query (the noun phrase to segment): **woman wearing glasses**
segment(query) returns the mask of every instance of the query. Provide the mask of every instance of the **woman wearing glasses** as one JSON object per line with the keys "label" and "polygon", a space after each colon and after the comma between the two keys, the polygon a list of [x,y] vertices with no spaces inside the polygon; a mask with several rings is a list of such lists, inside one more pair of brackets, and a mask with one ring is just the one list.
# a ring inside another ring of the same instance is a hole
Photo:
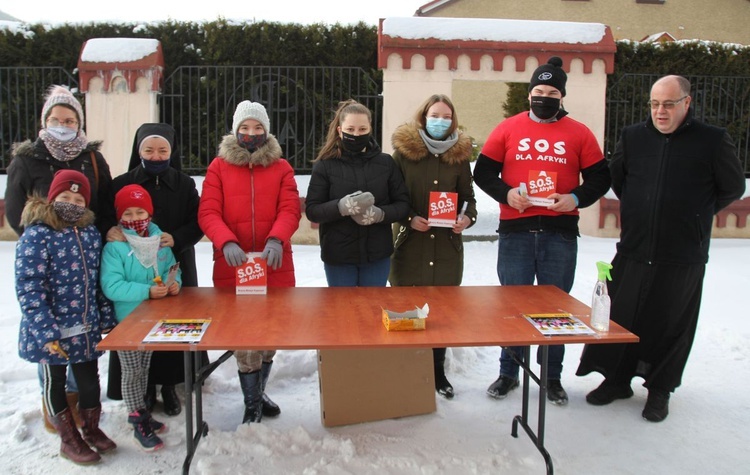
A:
{"label": "woman wearing glasses", "polygon": [[101,141],[89,142],[84,131],[84,119],[82,106],[67,88],[55,85],[50,88],[46,96],[41,116],[41,129],[36,140],[28,140],[12,145],[12,159],[7,169],[8,178],[5,197],[7,218],[14,231],[20,235],[23,229],[20,223],[21,213],[28,197],[36,194],[46,197],[55,172],[62,169],[72,169],[82,172],[90,181],[92,190],[90,208],[96,215],[96,225],[103,237],[109,228],[115,224],[113,203],[110,197],[112,179],[108,165],[99,151]]}
{"label": "woman wearing glasses", "polygon": [[[69,90],[61,86],[54,85],[49,90],[45,98],[41,116],[41,128],[36,139],[13,144],[12,159],[7,169],[7,185],[5,195],[6,216],[13,230],[20,236],[23,231],[21,220],[22,211],[28,198],[33,196],[46,197],[56,171],[70,169],[82,172],[89,179],[91,192],[89,207],[95,214],[95,225],[103,237],[115,223],[111,189],[112,180],[109,168],[99,149],[101,141],[89,142],[84,131],[84,118],[82,106]],[[67,386],[68,400],[76,418],[77,390],[74,379],[69,376]],[[45,426],[51,432],[55,432],[53,427],[45,416]],[[72,370],[67,374],[72,377]]]}

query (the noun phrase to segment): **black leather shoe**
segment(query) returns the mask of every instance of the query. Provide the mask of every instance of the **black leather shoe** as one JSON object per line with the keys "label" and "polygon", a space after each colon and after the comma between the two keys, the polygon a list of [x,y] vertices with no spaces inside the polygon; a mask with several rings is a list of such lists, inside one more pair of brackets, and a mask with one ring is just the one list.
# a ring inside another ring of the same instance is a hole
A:
{"label": "black leather shoe", "polygon": [[497,380],[491,384],[487,390],[487,394],[491,397],[495,399],[504,399],[508,394],[511,390],[516,388],[520,385],[518,379],[510,378],[502,375],[497,378]]}
{"label": "black leather shoe", "polygon": [[547,385],[547,399],[553,404],[562,406],[568,404],[568,396],[561,384],[561,380],[557,379],[548,380]]}
{"label": "black leather shoe", "polygon": [[280,415],[281,411],[278,405],[273,401],[263,392],[262,399],[262,415],[265,417],[275,417]]}
{"label": "black leather shoe", "polygon": [[586,401],[590,404],[600,406],[609,404],[618,399],[626,399],[633,396],[633,391],[630,386],[630,383],[621,383],[605,379],[598,387],[586,395]]}
{"label": "black leather shoe", "polygon": [[164,409],[164,413],[169,416],[175,416],[181,414],[181,404],[179,398],[177,394],[174,386],[162,386],[161,391]]}
{"label": "black leather shoe", "polygon": [[648,396],[642,415],[643,418],[651,422],[662,422],[668,415],[668,405],[670,396],[670,392],[658,389],[649,389]]}

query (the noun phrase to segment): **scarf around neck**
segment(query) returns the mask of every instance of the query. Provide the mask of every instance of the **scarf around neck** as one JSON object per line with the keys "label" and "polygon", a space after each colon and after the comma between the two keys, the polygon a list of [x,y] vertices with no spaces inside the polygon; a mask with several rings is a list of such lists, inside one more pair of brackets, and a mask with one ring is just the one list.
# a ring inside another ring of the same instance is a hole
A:
{"label": "scarf around neck", "polygon": [[456,130],[449,136],[442,140],[436,140],[429,137],[425,131],[421,127],[418,131],[421,138],[425,144],[429,152],[433,154],[443,154],[458,142],[458,131]]}
{"label": "scarf around neck", "polygon": [[86,146],[88,144],[88,140],[83,130],[80,130],[76,138],[68,142],[62,142],[51,136],[45,128],[39,131],[38,136],[43,142],[50,153],[56,160],[63,162],[67,162],[76,158]]}
{"label": "scarf around neck", "polygon": [[126,232],[124,235],[131,248],[131,252],[128,254],[134,254],[137,260],[146,268],[153,268],[158,276],[157,256],[160,246],[160,237],[158,234],[147,237],[142,237],[135,234]]}

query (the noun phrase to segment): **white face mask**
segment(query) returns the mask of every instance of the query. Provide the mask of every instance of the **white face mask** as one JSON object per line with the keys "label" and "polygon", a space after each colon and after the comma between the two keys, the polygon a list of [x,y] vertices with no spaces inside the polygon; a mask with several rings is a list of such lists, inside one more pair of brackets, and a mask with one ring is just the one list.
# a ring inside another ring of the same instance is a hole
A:
{"label": "white face mask", "polygon": [[57,126],[53,127],[46,127],[47,133],[55,139],[61,142],[69,142],[75,139],[78,134],[78,130],[63,126]]}

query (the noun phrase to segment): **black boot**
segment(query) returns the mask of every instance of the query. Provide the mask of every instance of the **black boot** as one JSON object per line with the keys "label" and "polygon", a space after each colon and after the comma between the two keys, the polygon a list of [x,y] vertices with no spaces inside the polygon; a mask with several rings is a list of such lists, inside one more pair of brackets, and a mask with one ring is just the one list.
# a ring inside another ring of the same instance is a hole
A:
{"label": "black boot", "polygon": [[444,365],[446,350],[445,348],[433,348],[434,369],[435,387],[437,392],[439,394],[447,399],[452,399],[454,396],[453,388],[445,376]]}
{"label": "black boot", "polygon": [[156,386],[149,384],[147,388],[146,394],[144,396],[144,401],[146,409],[149,413],[153,411],[154,406],[156,402]]}
{"label": "black boot", "polygon": [[163,402],[164,411],[166,415],[171,416],[175,416],[181,414],[181,403],[179,398],[173,385],[162,385],[161,389],[161,393]]}
{"label": "black boot", "polygon": [[255,422],[260,423],[262,419],[262,379],[261,370],[248,373],[238,372],[240,383],[244,398],[245,410],[242,423]]}
{"label": "black boot", "polygon": [[268,397],[265,392],[266,383],[267,383],[273,362],[263,362],[261,370],[262,380],[262,414],[266,417],[276,417],[281,413],[279,406]]}

